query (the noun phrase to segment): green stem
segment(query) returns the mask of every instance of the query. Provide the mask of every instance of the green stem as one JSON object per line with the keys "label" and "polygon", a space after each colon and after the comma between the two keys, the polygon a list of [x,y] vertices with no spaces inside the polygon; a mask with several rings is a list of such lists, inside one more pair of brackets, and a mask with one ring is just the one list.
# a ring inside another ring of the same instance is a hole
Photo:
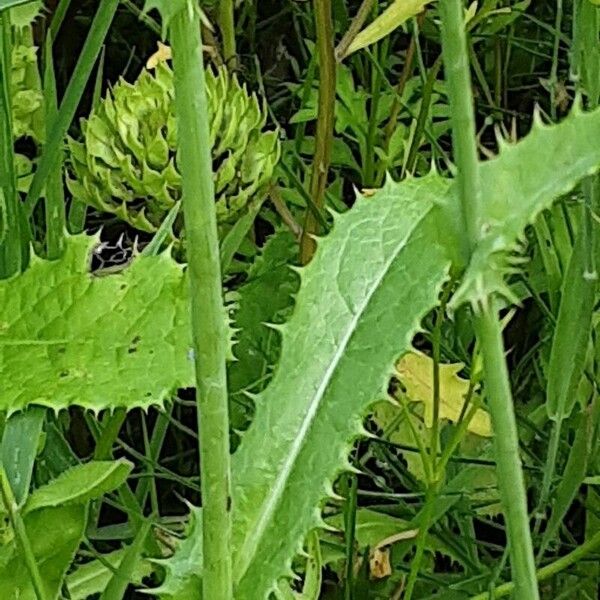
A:
{"label": "green stem", "polygon": [[344,600],[353,600],[354,594],[355,539],[356,529],[357,491],[358,481],[356,475],[348,474],[344,482],[346,500],[344,510],[344,525],[346,558],[344,584]]}
{"label": "green stem", "polygon": [[458,168],[457,179],[463,223],[465,224],[468,238],[469,252],[473,251],[480,237],[479,215],[480,211],[480,195],[478,160],[475,142],[476,136],[472,92],[466,34],[464,26],[463,1],[459,0],[442,0],[440,7],[442,19],[443,60],[450,101],[452,120],[454,159]]}
{"label": "green stem", "polygon": [[[505,516],[517,597],[529,600],[536,600],[539,596],[535,574],[535,566],[527,508],[526,491],[519,451],[518,434],[503,344],[501,325],[498,318],[494,298],[490,298],[485,306],[477,307],[480,311],[474,320],[483,358],[486,394],[489,404],[493,427],[499,489]],[[475,125],[467,43],[464,22],[464,8],[462,0],[443,0],[441,4],[443,53],[451,107],[455,159],[458,167],[457,180],[463,219],[468,236],[469,254],[479,241],[481,225],[479,221],[480,190],[478,160],[475,139]]]}
{"label": "green stem", "polygon": [[545,517],[545,512],[546,506],[550,497],[550,492],[556,469],[556,465],[561,438],[563,419],[562,417],[552,421],[552,427],[547,452],[547,456],[543,474],[542,485],[535,516],[534,535],[538,535],[541,529],[542,522]]}
{"label": "green stem", "polygon": [[[362,186],[369,188],[375,186],[375,172],[376,140],[379,129],[378,116],[381,93],[381,76],[380,71],[376,69],[372,69],[371,78],[371,98],[369,110],[369,121],[367,131],[366,150],[364,158]],[[379,62],[386,62],[380,59],[387,54],[388,40],[384,40],[383,44],[375,44],[373,51],[374,55]]]}
{"label": "green stem", "polygon": [[4,468],[0,464],[0,493],[2,500],[7,512],[17,540],[20,546],[30,577],[31,581],[37,600],[47,600],[42,578],[38,568],[30,541],[28,537],[24,523],[20,513]]}
{"label": "green stem", "polygon": [[504,512],[510,549],[511,564],[517,592],[516,597],[531,600],[539,598],[535,574],[535,564],[529,524],[525,483],[519,451],[518,433],[511,392],[500,324],[495,310],[487,309],[476,317],[476,329],[482,350],[484,365],[485,386],[494,433],[494,441],[497,467],[496,471],[501,500]]}
{"label": "green stem", "polygon": [[9,10],[0,11],[0,241],[0,278],[8,277],[20,271],[22,261],[21,238],[21,218],[14,163],[11,92],[12,38]]}
{"label": "green stem", "polygon": [[405,591],[403,597],[404,600],[411,600],[417,580],[423,558],[429,530],[432,524],[436,499],[439,492],[440,482],[433,482],[428,484],[424,505],[420,514],[418,525],[419,532],[417,538],[415,555],[411,562],[411,567]]}
{"label": "green stem", "polygon": [[203,597],[208,599],[229,600],[232,596],[231,535],[231,498],[228,401],[226,375],[226,359],[228,348],[226,317],[223,300],[215,204],[207,102],[199,15],[193,10],[182,10],[173,19],[170,30],[175,80],[175,107],[179,131],[187,132],[179,139],[179,153],[182,178],[184,219],[186,232],[197,387],[203,517]]}
{"label": "green stem", "polygon": [[234,0],[220,0],[219,5],[219,27],[221,32],[223,48],[223,57],[226,64],[232,69],[236,68],[237,64],[235,29],[234,8]]}
{"label": "green stem", "polygon": [[561,30],[563,14],[563,0],[556,0],[555,34],[554,41],[552,59],[552,64],[550,78],[550,83],[551,101],[550,110],[553,122],[557,117],[556,102],[558,83],[558,68]]}
{"label": "green stem", "polygon": [[398,126],[398,121],[402,108],[402,104],[401,100],[407,82],[413,71],[414,59],[416,49],[418,32],[418,27],[415,25],[413,34],[408,48],[405,55],[405,59],[402,71],[398,82],[396,86],[392,104],[387,122],[384,128],[384,140],[383,147],[385,152],[386,160],[380,162],[379,172],[377,178],[377,187],[381,186],[387,170],[392,165],[392,157],[389,156],[392,138]]}
{"label": "green stem", "polygon": [[[583,558],[595,550],[600,546],[600,531],[587,541],[570,553],[562,557],[540,569],[536,573],[537,581],[541,582],[554,576],[571,566],[577,563]],[[485,592],[472,597],[470,600],[488,600],[491,598],[497,598],[509,596],[518,589],[515,583],[511,581],[495,588],[493,592]],[[521,599],[530,598],[526,596],[520,596],[517,591],[515,598]]]}
{"label": "green stem", "polygon": [[[314,0],[314,4],[317,44],[317,48],[319,60],[319,93],[317,127],[315,139],[315,151],[312,168],[311,185],[311,200],[316,210],[320,211],[324,207],[325,193],[331,157],[333,139],[336,83],[336,63],[334,53],[334,34],[331,4],[331,0]],[[311,235],[318,231],[318,220],[311,209],[307,208],[304,230],[301,242],[300,256],[303,264],[308,263],[315,250],[315,243]]]}

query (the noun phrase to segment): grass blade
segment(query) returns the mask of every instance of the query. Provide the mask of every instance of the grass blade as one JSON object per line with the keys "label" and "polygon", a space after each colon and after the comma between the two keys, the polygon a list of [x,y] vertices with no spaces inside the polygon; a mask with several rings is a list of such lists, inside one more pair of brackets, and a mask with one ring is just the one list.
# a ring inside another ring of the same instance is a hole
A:
{"label": "grass blade", "polygon": [[30,215],[42,194],[47,180],[60,158],[60,151],[69,127],[72,121],[94,65],[97,59],[119,4],[119,0],[101,0],[97,11],[73,73],[66,90],[56,118],[48,136],[44,150],[25,201],[25,212]]}
{"label": "grass blade", "polygon": [[[46,186],[45,210],[46,224],[46,246],[47,256],[51,261],[60,257],[64,250],[64,246],[66,226],[65,201],[63,177],[64,154],[61,149],[58,153],[58,157],[51,170]],[[46,40],[44,86],[44,96],[46,112],[46,121],[48,129],[51,129],[57,117],[58,110],[56,82],[52,52],[52,38],[49,34]]]}
{"label": "grass blade", "polygon": [[33,407],[26,411],[15,414],[8,419],[3,435],[1,448],[0,463],[3,467],[17,502],[20,506],[24,502],[29,492],[33,468],[39,447],[39,440],[46,413],[45,408]]}

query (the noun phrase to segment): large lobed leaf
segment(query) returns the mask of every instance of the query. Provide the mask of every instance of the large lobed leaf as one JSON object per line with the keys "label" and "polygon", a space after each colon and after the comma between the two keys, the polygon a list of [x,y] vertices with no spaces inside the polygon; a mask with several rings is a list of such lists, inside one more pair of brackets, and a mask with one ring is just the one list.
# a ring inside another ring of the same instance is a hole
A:
{"label": "large lobed leaf", "polygon": [[283,342],[280,360],[271,384],[257,399],[255,419],[233,460],[234,508],[234,561],[237,579],[236,598],[247,600],[266,598],[279,576],[286,573],[309,528],[320,525],[320,503],[329,493],[336,474],[347,465],[347,455],[353,440],[362,433],[362,416],[371,403],[384,395],[396,359],[409,348],[422,316],[435,305],[451,261],[437,240],[434,201],[447,193],[448,183],[434,174],[426,178],[398,184],[389,183],[371,198],[359,198],[353,210],[337,217],[333,231],[321,242],[314,260],[301,274],[302,283],[292,318],[283,328]]}
{"label": "large lobed leaf", "polygon": [[83,235],[69,238],[64,257],[52,263],[35,257],[27,272],[0,283],[0,304],[4,308],[0,317],[0,370],[3,386],[0,396],[0,411],[15,412],[33,403],[58,410],[75,404],[95,411],[112,407],[145,407],[162,402],[176,388],[194,385],[193,366],[189,353],[192,347],[189,321],[187,280],[182,267],[173,261],[168,252],[155,257],[140,256],[127,268],[118,274],[99,276],[89,273],[90,256],[97,239]]}

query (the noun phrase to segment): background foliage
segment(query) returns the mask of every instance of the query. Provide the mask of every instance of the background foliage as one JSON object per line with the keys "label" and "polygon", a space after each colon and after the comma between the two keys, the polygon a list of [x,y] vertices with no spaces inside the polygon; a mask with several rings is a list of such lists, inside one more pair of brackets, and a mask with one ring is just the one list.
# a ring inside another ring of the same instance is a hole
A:
{"label": "background foliage", "polygon": [[[599,12],[592,1],[483,0],[465,6],[481,182],[483,234],[471,257],[466,249],[453,164],[450,97],[441,57],[439,2],[331,1],[330,40],[323,39],[318,3],[289,0],[235,1],[232,31],[219,2],[201,1],[214,184],[230,354],[228,375],[233,461],[233,575],[237,598],[367,599],[372,598],[485,598],[511,595],[511,574],[481,354],[472,312],[498,300],[517,423],[541,598],[598,598],[600,532],[598,482],[597,218],[600,115],[594,111],[600,96]],[[149,592],[166,599],[200,599],[202,506],[184,221],[180,213],[181,170],[170,47],[158,44],[178,3],[144,13],[141,1],[49,1],[26,4],[2,13],[1,100],[0,169],[0,334],[1,410],[0,593],[1,598],[142,598]]]}

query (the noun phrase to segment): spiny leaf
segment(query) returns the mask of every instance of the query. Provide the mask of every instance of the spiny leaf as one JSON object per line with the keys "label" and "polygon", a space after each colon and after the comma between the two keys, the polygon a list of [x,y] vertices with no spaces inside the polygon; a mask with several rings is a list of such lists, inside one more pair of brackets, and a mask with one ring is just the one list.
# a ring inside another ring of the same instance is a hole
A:
{"label": "spiny leaf", "polygon": [[[362,433],[361,418],[373,400],[384,396],[394,360],[407,351],[421,316],[435,304],[450,261],[448,255],[457,255],[458,241],[440,235],[436,228],[457,217],[454,184],[433,175],[426,178],[388,185],[371,199],[361,198],[350,212],[338,217],[332,233],[321,242],[313,262],[302,273],[302,285],[290,323],[281,327],[284,334],[281,358],[271,385],[257,399],[257,415],[234,459],[234,558],[238,575],[236,598],[263,600],[290,569],[291,559],[301,546],[306,532],[322,523],[318,507],[330,493],[332,481],[347,464],[347,453],[354,438]],[[528,223],[559,194],[569,189],[600,162],[599,151],[588,136],[583,136],[581,145],[595,155],[564,164],[563,151],[567,146],[569,158],[578,158],[577,139],[571,139],[579,130],[596,132],[600,124],[600,112],[589,115],[575,115],[554,129],[538,127],[525,141],[502,151],[499,157],[480,166],[490,201],[484,208],[485,239],[475,255],[491,258],[510,250]],[[480,468],[466,467],[455,480],[461,490],[480,474]],[[485,277],[486,263],[468,265],[467,282]],[[485,287],[474,289],[487,295],[492,289]],[[560,140],[562,152],[553,149]],[[438,245],[442,239],[447,246],[445,250]]]}
{"label": "spiny leaf", "polygon": [[421,317],[436,304],[440,288],[447,276],[449,258],[437,242],[434,200],[447,192],[448,184],[435,175],[419,180],[410,180],[402,184],[389,183],[371,198],[359,198],[353,210],[337,217],[333,231],[321,242],[313,262],[302,272],[302,284],[291,319],[284,327],[281,357],[271,384],[257,400],[256,417],[233,460],[234,508],[234,561],[237,578],[236,598],[247,600],[264,599],[286,572],[307,531],[320,524],[319,506],[339,472],[345,467],[352,440],[362,433],[362,416],[372,402],[384,395],[395,360],[408,349]]}
{"label": "spiny leaf", "polygon": [[0,372],[3,383],[0,411],[14,412],[32,404],[44,405],[57,410],[76,405],[97,411],[112,407],[145,407],[163,402],[175,389],[194,385],[193,366],[189,354],[192,347],[189,320],[187,279],[182,268],[166,253],[153,257],[138,256],[127,269],[115,275],[99,276],[89,273],[90,255],[98,239],[83,235],[69,238],[64,256],[59,260],[51,262],[34,257],[27,272],[0,283],[0,303],[4,307],[0,323]]}
{"label": "spiny leaf", "polygon": [[508,253],[514,250],[526,227],[533,223],[538,214],[549,207],[560,196],[570,191],[582,178],[595,172],[600,165],[600,110],[583,113],[578,103],[571,114],[558,125],[546,126],[537,116],[530,134],[517,144],[502,142],[499,156],[481,164],[480,173],[482,194],[480,227],[482,235],[459,288],[450,303],[451,309],[468,302],[476,306],[487,301],[492,294],[499,293],[510,299],[512,295],[504,282],[505,275],[513,269]]}
{"label": "spiny leaf", "polygon": [[[425,409],[424,416],[426,427],[431,428],[433,423],[434,407],[433,378],[433,359],[420,352],[413,351],[406,354],[396,365],[396,372],[398,377],[405,389],[405,395],[408,400],[422,402]],[[468,381],[457,376],[465,365],[459,364],[439,364],[440,388],[440,419],[447,420],[455,423],[459,420],[470,385]],[[490,418],[488,413],[482,409],[478,409],[467,427],[469,431],[481,436],[488,437],[492,435]]]}
{"label": "spiny leaf", "polygon": [[244,400],[245,392],[257,393],[263,390],[270,379],[280,351],[280,336],[267,324],[280,324],[284,322],[293,303],[293,294],[297,291],[299,278],[289,266],[298,256],[298,244],[288,231],[279,231],[268,239],[261,254],[255,261],[248,274],[248,280],[238,291],[236,303],[238,307],[235,313],[234,324],[239,333],[234,348],[236,360],[229,365],[228,372],[229,391],[233,401],[232,409],[233,427],[238,430],[244,425],[248,415],[236,409]]}
{"label": "spiny leaf", "polygon": [[200,569],[203,560],[202,547],[202,513],[201,509],[191,506],[190,519],[187,526],[186,537],[177,547],[173,556],[168,559],[153,561],[164,567],[166,575],[161,587],[144,591],[147,593],[158,597],[162,600],[202,600],[201,588]]}
{"label": "spiny leaf", "polygon": [[43,1],[39,0],[34,1],[21,4],[11,9],[10,13],[11,25],[16,28],[24,28],[32,25],[37,18],[41,15],[44,9]]}

